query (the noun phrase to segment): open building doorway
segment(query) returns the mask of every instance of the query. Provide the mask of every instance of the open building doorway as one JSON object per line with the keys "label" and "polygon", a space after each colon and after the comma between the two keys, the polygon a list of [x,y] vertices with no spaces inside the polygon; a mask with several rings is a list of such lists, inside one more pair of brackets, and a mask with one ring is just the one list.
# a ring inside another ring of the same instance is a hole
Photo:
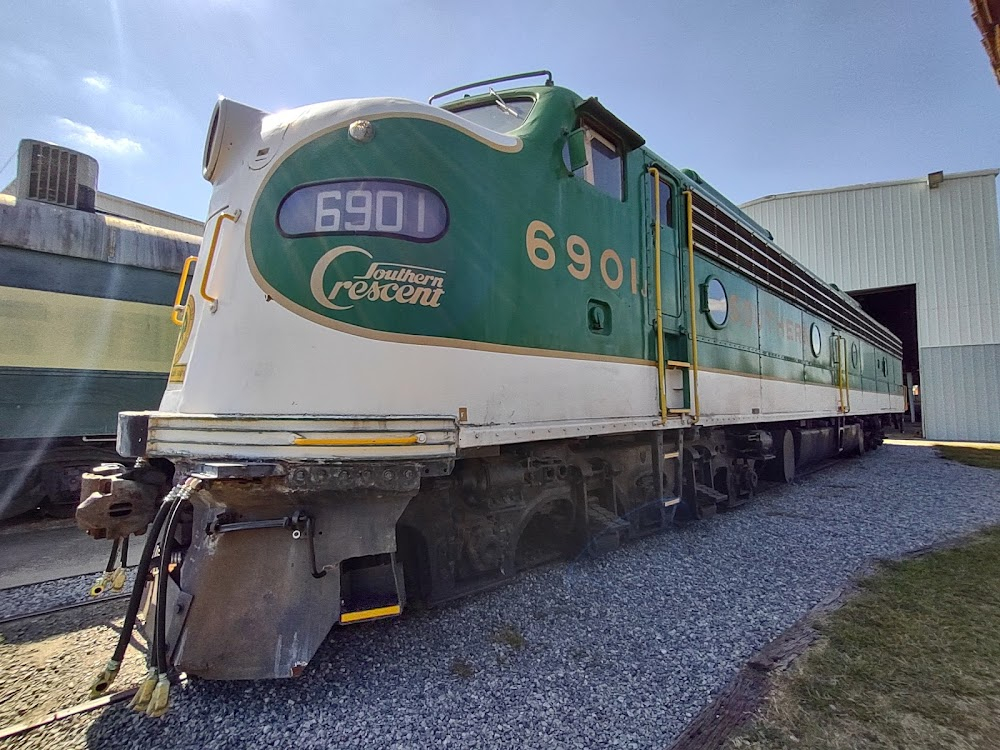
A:
{"label": "open building doorway", "polygon": [[904,418],[907,422],[919,424],[921,420],[919,356],[916,301],[916,284],[848,292],[852,297],[858,301],[864,311],[876,319],[901,339],[903,351],[902,366],[905,381],[909,386],[907,396],[907,406],[913,405]]}

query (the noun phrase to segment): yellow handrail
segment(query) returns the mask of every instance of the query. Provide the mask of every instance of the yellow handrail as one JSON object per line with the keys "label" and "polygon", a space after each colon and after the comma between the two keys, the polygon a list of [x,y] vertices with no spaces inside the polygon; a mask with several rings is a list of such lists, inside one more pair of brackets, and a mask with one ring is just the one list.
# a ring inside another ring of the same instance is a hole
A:
{"label": "yellow handrail", "polygon": [[849,368],[848,349],[846,339],[845,341],[844,350],[845,362],[844,366],[845,370],[845,391],[847,399],[847,412],[849,413],[851,410],[850,383],[849,378]]}
{"label": "yellow handrail", "polygon": [[838,389],[841,401],[840,410],[843,413],[849,413],[851,410],[850,404],[849,379],[848,348],[846,339],[842,336],[837,335],[837,352],[839,361],[837,373],[838,377]]}
{"label": "yellow handrail", "polygon": [[215,253],[220,235],[222,222],[227,219],[237,223],[240,216],[240,210],[232,214],[224,213],[218,216],[214,229],[207,257],[200,288],[200,293],[201,297],[210,303],[210,308],[213,313],[217,309],[218,299],[210,296],[207,292],[207,285],[213,262]]}
{"label": "yellow handrail", "polygon": [[197,260],[197,256],[188,256],[185,260],[179,280],[174,302],[171,318],[172,322],[178,326],[183,325],[183,319],[178,316],[186,309],[181,304],[185,283],[188,277],[191,265]]}
{"label": "yellow handrail", "polygon": [[647,171],[654,177],[654,259],[657,347],[658,394],[661,423],[665,424],[667,420],[667,409],[665,387],[665,375],[663,343],[662,302],[661,277],[661,229],[659,216],[660,198],[660,178],[658,169],[650,166]]}
{"label": "yellow handrail", "polygon": [[697,422],[700,417],[700,406],[698,390],[698,364],[697,331],[696,319],[697,315],[695,295],[694,260],[693,219],[693,195],[690,189],[685,191],[686,201],[689,293],[689,300],[692,348],[691,355],[691,365],[694,414],[693,421]]}

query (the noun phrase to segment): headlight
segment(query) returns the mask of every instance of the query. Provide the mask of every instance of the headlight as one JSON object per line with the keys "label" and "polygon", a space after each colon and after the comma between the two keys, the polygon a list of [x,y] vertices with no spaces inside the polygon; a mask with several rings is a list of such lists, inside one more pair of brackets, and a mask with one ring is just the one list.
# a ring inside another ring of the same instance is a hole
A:
{"label": "headlight", "polygon": [[234,152],[239,153],[249,143],[255,144],[259,143],[261,121],[267,113],[226,98],[220,98],[216,104],[211,118],[206,139],[203,158],[203,177],[214,184],[222,179],[228,166],[232,163],[240,163],[232,157]]}
{"label": "headlight", "polygon": [[211,182],[215,172],[221,148],[220,125],[222,114],[222,105],[225,100],[221,99],[215,103],[204,147],[203,162],[203,175],[205,179]]}

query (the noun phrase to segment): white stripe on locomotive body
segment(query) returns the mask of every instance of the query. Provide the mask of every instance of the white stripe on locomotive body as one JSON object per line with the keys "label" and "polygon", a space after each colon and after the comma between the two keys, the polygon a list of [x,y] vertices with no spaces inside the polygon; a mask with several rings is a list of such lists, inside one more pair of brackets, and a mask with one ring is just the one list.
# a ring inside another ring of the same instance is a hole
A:
{"label": "white stripe on locomotive body", "polygon": [[[699,392],[702,409],[699,424],[710,426],[727,424],[825,418],[842,415],[838,390],[835,386],[818,384],[801,383],[754,377],[736,373],[701,370],[699,374]],[[902,412],[904,399],[902,394],[877,393],[852,389],[849,396],[850,416],[870,414]]]}
{"label": "white stripe on locomotive body", "polygon": [[[440,109],[400,98],[344,100],[271,115],[261,114],[260,131],[242,146],[243,163],[214,188],[206,231],[191,287],[196,303],[190,338],[178,364],[187,365],[183,383],[169,383],[159,410],[164,420],[173,415],[303,415],[317,417],[358,416],[375,420],[389,416],[433,416],[456,421],[459,447],[464,447],[653,429],[659,425],[656,364],[542,356],[378,340],[321,326],[269,300],[251,274],[246,254],[249,214],[259,190],[286,154],[319,134],[361,118],[374,119],[395,115],[427,118],[446,124],[501,150],[517,151],[521,140],[495,133]],[[837,387],[784,382],[704,371],[699,376],[702,425],[714,425],[839,416]],[[902,411],[903,396],[851,391],[851,415]],[[215,313],[198,296],[216,216],[241,211],[238,222],[223,222],[208,285],[208,293],[219,300]],[[198,455],[203,448],[167,440],[150,455]],[[267,450],[219,444],[215,456],[267,457]],[[282,458],[315,458],[315,450],[282,451]],[[680,428],[691,421],[676,415],[667,425]],[[266,166],[252,160],[266,146]],[[459,409],[467,410],[468,420],[458,425]],[[151,425],[150,446],[155,445],[156,426]],[[812,408],[796,412],[786,410],[807,405]]]}

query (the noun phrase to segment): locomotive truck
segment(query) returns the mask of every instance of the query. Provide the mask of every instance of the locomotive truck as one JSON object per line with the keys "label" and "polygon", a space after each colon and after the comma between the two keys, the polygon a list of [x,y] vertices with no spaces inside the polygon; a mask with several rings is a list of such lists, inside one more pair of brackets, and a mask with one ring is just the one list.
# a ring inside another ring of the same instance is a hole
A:
{"label": "locomotive truck", "polygon": [[[461,86],[422,103],[396,98],[348,99],[270,114],[223,98],[212,115],[204,155],[204,177],[214,185],[206,233],[189,289],[178,294],[179,343],[159,410],[120,414],[117,449],[135,464],[102,466],[85,477],[78,518],[93,536],[114,538],[149,530],[127,627],[145,595],[146,627],[153,642],[146,696],[152,714],[163,710],[169,670],[216,680],[298,676],[332,627],[399,615],[409,599],[435,603],[504,583],[526,568],[564,555],[608,551],[625,540],[666,528],[678,514],[699,519],[749,500],[762,474],[790,482],[799,467],[827,456],[862,453],[880,443],[883,424],[904,407],[899,340],[841,291],[818,278],[776,247],[771,236],[693,171],[677,169],[646,146],[643,138],[598,101],[555,85],[544,71]],[[94,683],[98,693],[114,678],[123,648]]]}

